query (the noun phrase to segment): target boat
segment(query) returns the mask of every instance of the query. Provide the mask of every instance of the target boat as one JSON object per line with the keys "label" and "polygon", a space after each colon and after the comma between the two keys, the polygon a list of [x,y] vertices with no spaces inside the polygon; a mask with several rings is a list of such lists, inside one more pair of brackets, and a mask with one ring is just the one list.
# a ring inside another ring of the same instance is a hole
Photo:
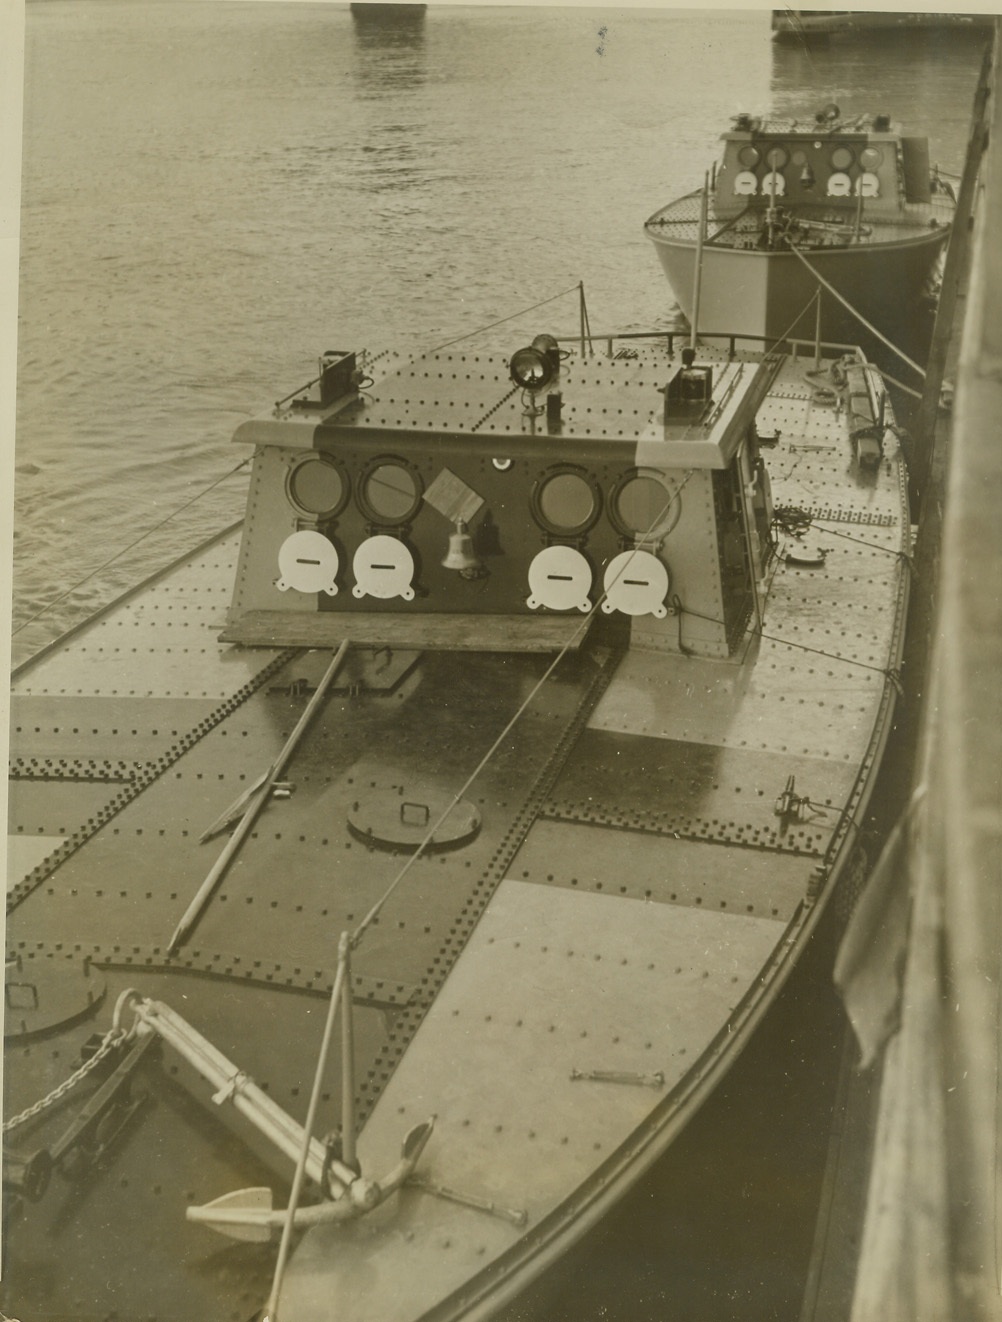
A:
{"label": "target boat", "polygon": [[594,1225],[672,1143],[746,1044],[822,918],[858,873],[857,837],[894,708],[908,584],[906,483],[896,430],[879,374],[856,353],[828,359],[801,345],[763,357],[730,341],[684,346],[664,333],[569,347],[544,334],[513,353],[459,347],[410,357],[350,350],[324,354],[316,379],[235,432],[254,459],[242,528],[224,530],[38,654],[14,673],[5,1038],[4,1312],[17,1317],[377,1322],[485,1318],[516,1295]]}
{"label": "target boat", "polygon": [[918,304],[929,285],[950,230],[955,204],[952,187],[930,166],[927,140],[903,135],[885,116],[844,120],[837,106],[829,105],[811,121],[764,121],[742,113],[723,137],[723,156],[706,189],[689,193],[656,212],[645,224],[677,301],[690,322],[698,314],[699,328],[770,338],[793,334],[810,337],[820,314],[822,335],[834,342],[858,343],[867,323],[882,334],[895,333],[902,323],[902,310]]}

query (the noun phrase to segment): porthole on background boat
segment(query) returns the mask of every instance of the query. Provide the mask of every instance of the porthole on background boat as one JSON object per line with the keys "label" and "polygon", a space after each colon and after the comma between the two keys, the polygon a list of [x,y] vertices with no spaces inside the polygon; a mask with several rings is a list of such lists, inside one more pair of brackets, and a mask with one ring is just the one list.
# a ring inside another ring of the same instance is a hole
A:
{"label": "porthole on background boat", "polygon": [[852,150],[845,146],[838,146],[832,152],[830,158],[831,165],[836,170],[842,171],[846,170],[853,164],[854,156]]}
{"label": "porthole on background boat", "polygon": [[611,522],[622,535],[647,541],[660,540],[669,534],[677,524],[681,513],[681,496],[672,483],[659,470],[638,468],[627,473],[616,483],[610,495],[609,514]]}
{"label": "porthole on background boat", "polygon": [[860,153],[860,165],[865,170],[875,170],[883,163],[883,153],[878,147],[868,146]]}
{"label": "porthole on background boat", "polygon": [[739,163],[746,168],[750,169],[757,165],[760,159],[760,154],[757,148],[749,144],[740,148],[738,155]]}
{"label": "porthole on background boat", "polygon": [[787,150],[779,145],[770,149],[766,156],[766,161],[770,168],[775,171],[780,170],[787,164],[789,157]]}
{"label": "porthole on background boat", "polygon": [[297,462],[289,472],[286,488],[289,501],[301,514],[311,517],[330,517],[338,513],[343,507],[348,495],[348,484],[342,472],[333,460],[326,456],[313,454]]}
{"label": "porthole on background boat", "polygon": [[357,495],[359,507],[367,517],[379,523],[392,525],[406,522],[415,514],[420,505],[422,488],[418,473],[401,460],[388,456],[373,461],[362,475]]}
{"label": "porthole on background boat", "polygon": [[549,532],[559,535],[577,535],[585,532],[594,524],[601,510],[601,494],[596,484],[576,468],[562,466],[550,470],[539,480],[533,490],[531,498],[532,513],[539,524]]}

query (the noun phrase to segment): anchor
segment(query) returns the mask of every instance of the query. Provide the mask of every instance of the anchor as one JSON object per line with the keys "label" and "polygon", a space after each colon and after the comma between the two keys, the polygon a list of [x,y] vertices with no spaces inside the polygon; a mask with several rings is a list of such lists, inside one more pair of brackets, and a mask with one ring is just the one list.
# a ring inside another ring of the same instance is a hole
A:
{"label": "anchor", "polygon": [[[292,1222],[294,1229],[299,1230],[322,1224],[353,1219],[373,1209],[410,1178],[432,1132],[435,1116],[411,1128],[403,1140],[400,1160],[381,1180],[373,1181],[357,1175],[340,1197],[293,1209]],[[289,1209],[273,1209],[273,1193],[269,1187],[256,1187],[231,1192],[203,1206],[189,1206],[186,1210],[187,1220],[208,1225],[213,1229],[234,1239],[261,1242],[267,1241],[275,1230],[281,1230],[289,1219]]]}
{"label": "anchor", "polygon": [[[284,1266],[290,1232],[314,1225],[356,1218],[375,1208],[411,1177],[434,1128],[435,1116],[412,1127],[403,1139],[400,1160],[381,1178],[373,1180],[362,1174],[356,1155],[356,1125],[354,1095],[353,1038],[349,933],[343,933],[339,944],[338,963],[305,1126],[301,1126],[247,1075],[183,1018],[164,1003],[139,997],[132,988],[122,993],[115,1008],[114,1027],[119,1030],[124,1013],[130,1008],[136,1017],[128,1036],[140,1038],[156,1035],[183,1057],[213,1088],[211,1100],[216,1106],[231,1105],[270,1143],[297,1164],[288,1208],[274,1209],[272,1189],[259,1187],[231,1191],[207,1204],[186,1208],[186,1218],[236,1239],[266,1242],[273,1230],[283,1230],[280,1267]],[[330,1147],[312,1136],[336,1011],[340,1009],[342,1028],[342,1130],[340,1155],[335,1156]],[[320,1203],[299,1207],[299,1198],[307,1175],[322,1194]]]}

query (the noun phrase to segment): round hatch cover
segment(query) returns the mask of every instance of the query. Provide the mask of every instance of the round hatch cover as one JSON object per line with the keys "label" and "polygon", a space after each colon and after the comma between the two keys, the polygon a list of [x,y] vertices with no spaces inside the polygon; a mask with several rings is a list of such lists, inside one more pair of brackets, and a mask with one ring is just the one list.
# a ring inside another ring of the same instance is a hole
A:
{"label": "round hatch cover", "polygon": [[348,813],[348,825],[353,834],[367,843],[387,849],[411,852],[417,849],[433,826],[434,831],[425,849],[431,851],[454,848],[466,843],[478,833],[481,821],[479,810],[467,801],[461,801],[454,805],[443,820],[439,822],[449,803],[448,796],[419,784],[403,789],[370,789],[354,802]]}
{"label": "round hatch cover", "polygon": [[6,968],[4,1039],[29,1038],[65,1026],[85,1017],[100,1005],[105,995],[104,975],[87,960],[59,960],[23,958],[11,961]]}

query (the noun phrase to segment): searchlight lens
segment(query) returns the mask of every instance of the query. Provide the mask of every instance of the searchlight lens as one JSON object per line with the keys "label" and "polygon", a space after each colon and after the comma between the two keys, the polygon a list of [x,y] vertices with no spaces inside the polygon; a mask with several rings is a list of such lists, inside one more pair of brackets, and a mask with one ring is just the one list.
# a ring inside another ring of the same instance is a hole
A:
{"label": "searchlight lens", "polygon": [[547,355],[535,347],[527,347],[516,352],[509,361],[509,371],[512,381],[520,388],[534,392],[541,390],[554,378],[555,370]]}

